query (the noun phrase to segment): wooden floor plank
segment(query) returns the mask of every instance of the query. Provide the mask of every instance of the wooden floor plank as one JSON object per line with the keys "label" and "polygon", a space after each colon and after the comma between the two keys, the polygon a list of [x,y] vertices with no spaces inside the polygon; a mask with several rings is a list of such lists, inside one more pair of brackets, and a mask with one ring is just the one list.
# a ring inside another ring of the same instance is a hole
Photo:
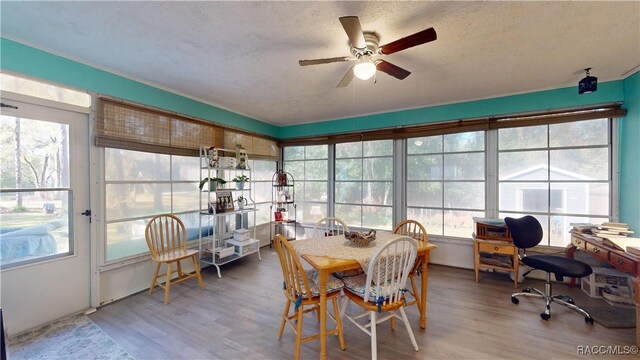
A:
{"label": "wooden floor plank", "polygon": [[[171,288],[171,304],[163,305],[163,291],[157,291],[151,296],[143,292],[101,308],[89,317],[117,342],[138,359],[286,359],[292,357],[295,340],[290,328],[286,328],[282,339],[277,338],[280,316],[285,304],[282,292],[282,275],[275,250],[262,249],[263,262],[253,255],[223,267],[223,278],[219,279],[214,269],[203,269],[204,290],[199,289],[196,281],[188,281]],[[632,345],[635,338],[635,329],[610,329],[597,325],[586,325],[582,317],[563,307],[552,305],[552,319],[547,322],[539,318],[545,304],[538,300],[523,298],[518,306],[510,302],[513,284],[506,274],[481,273],[481,282],[475,283],[473,271],[430,265],[427,319],[427,330],[420,330],[418,309],[414,306],[406,310],[421,351],[415,352],[401,322],[394,333],[387,322],[378,326],[378,354],[381,359],[509,359],[518,358],[555,359],[578,358],[577,345]],[[347,351],[340,350],[337,337],[329,336],[327,345],[328,359],[370,359],[369,337],[349,322],[344,322]],[[578,289],[554,284],[554,292],[572,295],[578,305],[595,302]],[[301,344],[301,359],[316,359],[319,353],[319,341]],[[317,322],[313,314],[308,314],[304,321],[304,335],[317,332]],[[527,280],[524,285],[544,288],[541,281]],[[350,305],[349,311],[359,311]]]}

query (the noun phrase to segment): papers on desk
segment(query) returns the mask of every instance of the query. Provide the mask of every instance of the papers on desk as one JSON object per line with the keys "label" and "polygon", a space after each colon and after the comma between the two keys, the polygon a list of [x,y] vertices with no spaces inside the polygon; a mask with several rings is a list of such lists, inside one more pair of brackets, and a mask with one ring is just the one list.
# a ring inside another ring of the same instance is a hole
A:
{"label": "papers on desk", "polygon": [[629,247],[640,246],[640,238],[635,238],[620,236],[612,236],[607,238],[603,238],[602,244],[606,245],[611,246],[619,250],[624,251]]}
{"label": "papers on desk", "polygon": [[634,255],[639,256],[640,256],[640,244],[637,244],[637,246],[628,246],[626,247],[626,251]]}
{"label": "papers on desk", "polygon": [[506,224],[503,219],[489,218],[474,217],[472,218],[474,222],[492,226],[502,227],[506,227]]}

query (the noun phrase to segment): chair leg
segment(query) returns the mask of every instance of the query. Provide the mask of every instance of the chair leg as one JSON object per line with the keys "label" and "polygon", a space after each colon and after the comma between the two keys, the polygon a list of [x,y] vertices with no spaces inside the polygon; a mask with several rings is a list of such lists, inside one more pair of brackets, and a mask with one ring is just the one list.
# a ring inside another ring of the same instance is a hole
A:
{"label": "chair leg", "polygon": [[157,280],[161,264],[162,263],[158,262],[157,261],[155,271],[152,279],[149,291],[150,296],[153,293]]}
{"label": "chair leg", "polygon": [[167,263],[166,281],[165,284],[165,291],[164,304],[168,304],[169,302],[170,288],[171,281],[172,265],[171,263]]}
{"label": "chair leg", "polygon": [[284,329],[286,321],[287,320],[291,302],[287,299],[287,300],[281,322],[278,334],[278,338],[280,338],[282,336]]}
{"label": "chair leg", "polygon": [[343,295],[341,302],[340,315],[341,317],[345,315],[346,314],[346,310],[349,300],[349,298],[345,295]]}
{"label": "chair leg", "polygon": [[201,275],[200,270],[197,259],[196,260],[196,255],[193,255],[192,258],[194,269],[196,273],[199,285],[201,289],[204,289],[204,284]]}
{"label": "chair leg", "polygon": [[338,335],[341,349],[344,351],[346,347],[343,334],[343,326],[339,310],[338,301],[337,303],[337,298],[334,297],[332,300],[334,311],[334,315],[338,332]]}
{"label": "chair leg", "polygon": [[184,276],[182,271],[181,262],[179,259],[176,263],[177,267],[178,275],[178,279],[180,279]]}
{"label": "chair leg", "polygon": [[403,307],[400,307],[399,310],[401,314],[402,319],[404,323],[412,344],[415,350],[416,351],[420,351],[419,350],[415,337],[413,333],[409,322]]}
{"label": "chair leg", "polygon": [[303,314],[303,306],[301,306],[297,309],[298,315],[297,319],[296,340],[294,356],[294,360],[299,360],[300,354],[300,350],[302,334]]}
{"label": "chair leg", "polygon": [[415,277],[416,275],[411,274],[410,276],[410,280],[412,288],[412,295],[414,296],[416,303],[417,308],[418,306],[419,313],[421,313],[421,302],[418,293],[417,287],[415,281]]}
{"label": "chair leg", "polygon": [[370,329],[371,337],[371,352],[372,360],[377,360],[377,340],[376,329],[377,325],[376,321],[376,312],[371,310],[370,315],[370,319],[371,325]]}

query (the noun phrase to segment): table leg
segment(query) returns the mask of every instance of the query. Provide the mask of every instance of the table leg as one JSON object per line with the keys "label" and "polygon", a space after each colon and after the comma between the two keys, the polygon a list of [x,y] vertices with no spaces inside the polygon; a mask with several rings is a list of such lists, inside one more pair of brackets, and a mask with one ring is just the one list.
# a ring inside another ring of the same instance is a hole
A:
{"label": "table leg", "polygon": [[428,259],[429,261],[428,253],[423,254],[423,259],[421,267],[421,295],[420,293],[421,298],[420,315],[420,328],[425,329],[426,327],[426,319],[427,297],[427,281],[428,275],[427,271],[428,265]]}
{"label": "table leg", "polygon": [[326,297],[326,290],[328,279],[328,274],[326,270],[318,270],[319,274],[318,284],[320,293],[320,305],[319,303],[320,310],[320,360],[326,360],[326,312],[327,308]]}

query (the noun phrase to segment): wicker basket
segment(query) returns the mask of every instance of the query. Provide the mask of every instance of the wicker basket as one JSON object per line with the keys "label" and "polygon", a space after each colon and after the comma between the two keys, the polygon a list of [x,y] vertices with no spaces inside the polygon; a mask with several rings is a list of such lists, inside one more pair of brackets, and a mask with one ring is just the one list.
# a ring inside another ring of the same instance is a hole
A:
{"label": "wicker basket", "polygon": [[371,229],[368,233],[354,232],[349,232],[345,233],[345,238],[350,241],[350,244],[356,247],[366,247],[370,245],[376,238],[376,231]]}

